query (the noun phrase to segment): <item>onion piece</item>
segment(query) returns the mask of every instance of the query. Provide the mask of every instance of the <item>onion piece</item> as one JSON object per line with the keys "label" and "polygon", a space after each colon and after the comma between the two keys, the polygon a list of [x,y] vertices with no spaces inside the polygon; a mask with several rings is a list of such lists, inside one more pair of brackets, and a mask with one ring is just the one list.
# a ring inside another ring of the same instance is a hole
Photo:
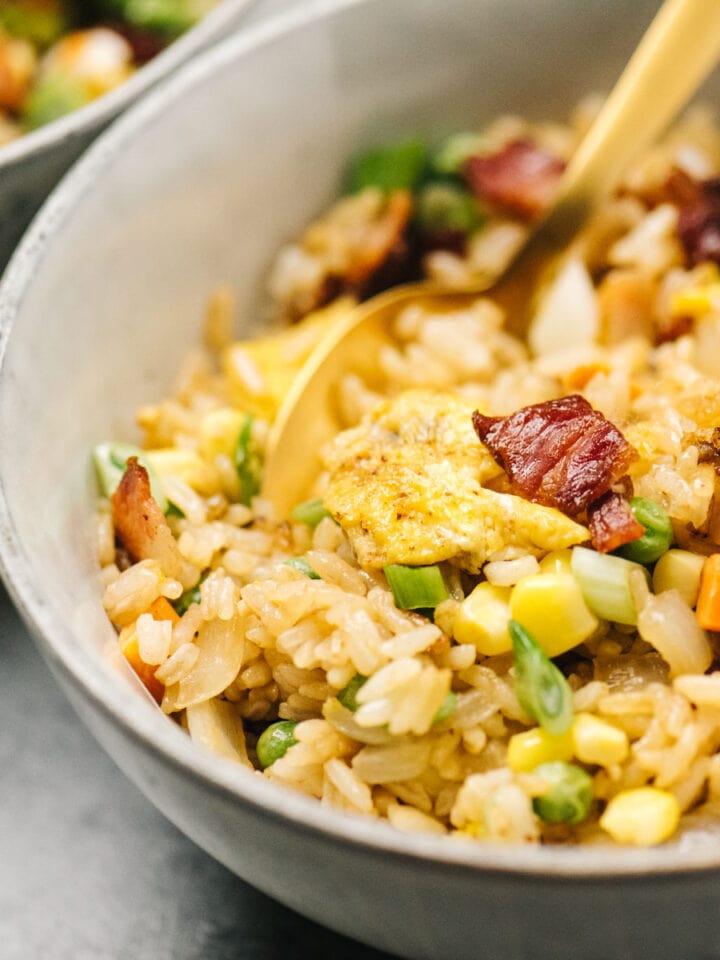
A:
{"label": "onion piece", "polygon": [[641,637],[658,651],[669,665],[671,677],[686,674],[704,674],[712,663],[713,653],[707,634],[699,625],[692,610],[676,589],[672,589],[658,595],[649,595],[638,617],[637,627]]}

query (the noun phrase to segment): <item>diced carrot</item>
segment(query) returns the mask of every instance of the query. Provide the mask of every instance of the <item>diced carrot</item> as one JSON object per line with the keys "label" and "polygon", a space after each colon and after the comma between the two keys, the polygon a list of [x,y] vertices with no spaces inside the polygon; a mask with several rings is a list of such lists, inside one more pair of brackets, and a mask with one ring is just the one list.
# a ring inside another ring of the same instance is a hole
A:
{"label": "diced carrot", "polygon": [[[121,651],[134,671],[156,701],[160,703],[164,697],[165,687],[155,676],[156,665],[150,665],[145,663],[140,656],[137,632],[134,624],[123,629],[120,634],[119,641]],[[155,620],[169,620],[174,624],[178,622],[180,617],[166,598],[161,596],[156,599],[150,606],[148,611]]]}
{"label": "diced carrot", "polygon": [[124,639],[122,633],[120,639],[120,647],[121,651],[132,668],[156,702],[160,703],[164,695],[164,685],[153,675],[158,666],[145,664],[140,657],[137,633],[134,626],[126,628],[127,633]]}
{"label": "diced carrot", "polygon": [[720,631],[720,552],[707,557],[702,569],[700,586],[696,608],[696,614],[698,622],[702,628],[714,631]]}
{"label": "diced carrot", "polygon": [[570,391],[582,390],[597,373],[609,374],[611,368],[606,364],[598,362],[587,363],[580,365],[569,371],[563,378],[563,388]]}
{"label": "diced carrot", "polygon": [[180,617],[170,603],[164,596],[159,596],[150,606],[148,611],[155,620],[171,620],[174,626],[179,621]]}

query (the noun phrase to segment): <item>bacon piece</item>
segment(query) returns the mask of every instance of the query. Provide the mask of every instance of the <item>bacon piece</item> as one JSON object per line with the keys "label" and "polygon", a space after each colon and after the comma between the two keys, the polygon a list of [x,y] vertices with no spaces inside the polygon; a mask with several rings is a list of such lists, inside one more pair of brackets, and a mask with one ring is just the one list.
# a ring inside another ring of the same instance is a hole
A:
{"label": "bacon piece", "polygon": [[616,427],[579,395],[570,396],[526,407],[507,417],[487,417],[477,411],[473,412],[473,424],[479,437],[508,475],[513,491],[529,500],[559,509],[569,516],[575,516],[608,491],[613,483],[626,473],[629,465],[639,456]]}
{"label": "bacon piece", "polygon": [[610,491],[589,507],[588,512],[592,546],[599,552],[608,553],[627,543],[637,540],[645,534],[645,529],[634,516],[627,500],[618,493]]}
{"label": "bacon piece", "polygon": [[155,559],[167,577],[177,577],[182,570],[182,558],[164,514],[151,494],[150,483],[147,471],[138,461],[136,457],[131,457],[119,484],[112,497],[112,512],[116,533],[122,545],[135,561]]}
{"label": "bacon piece", "polygon": [[555,155],[526,139],[519,139],[508,143],[493,155],[469,157],[464,168],[464,174],[471,188],[477,197],[524,219],[532,219],[545,209],[553,197],[560,177],[565,169],[565,163]]}
{"label": "bacon piece", "polygon": [[710,261],[720,263],[720,178],[714,178],[703,181],[695,180],[682,170],[675,168],[670,174],[665,184],[664,188],[667,199],[679,209],[677,233],[691,266]]}

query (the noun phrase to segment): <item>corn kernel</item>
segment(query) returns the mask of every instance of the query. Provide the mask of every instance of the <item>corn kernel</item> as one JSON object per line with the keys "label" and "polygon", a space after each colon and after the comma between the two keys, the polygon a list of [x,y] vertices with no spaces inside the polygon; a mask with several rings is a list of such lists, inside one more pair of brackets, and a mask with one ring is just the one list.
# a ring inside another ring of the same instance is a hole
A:
{"label": "corn kernel", "polygon": [[542,558],[539,563],[540,573],[571,573],[571,565],[572,551],[568,549],[552,550]]}
{"label": "corn kernel", "polygon": [[690,607],[694,608],[697,601],[702,569],[704,564],[705,557],[686,550],[676,549],[671,549],[661,556],[656,563],[653,573],[653,589],[656,594],[672,589],[677,589]]}
{"label": "corn kernel", "polygon": [[618,843],[630,845],[647,846],[658,844],[669,838],[675,831],[679,822],[680,810],[679,804],[674,794],[654,787],[642,787],[621,792],[611,799],[599,821],[600,826]]}
{"label": "corn kernel", "polygon": [[580,713],[575,718],[571,731],[574,755],[584,763],[600,765],[604,767],[623,762],[627,757],[629,750],[628,738],[625,731],[588,713]]}
{"label": "corn kernel", "polygon": [[491,656],[507,652],[512,649],[512,642],[507,627],[510,616],[508,603],[511,593],[510,588],[497,587],[487,582],[481,582],[461,603],[453,622],[453,635],[460,644],[473,644],[482,655]]}
{"label": "corn kernel", "polygon": [[670,300],[670,313],[674,316],[687,316],[696,319],[712,311],[720,310],[720,283],[716,282],[693,286],[675,291]]}
{"label": "corn kernel", "polygon": [[247,419],[247,413],[227,407],[214,410],[204,416],[200,424],[199,437],[199,453],[212,463],[218,455],[224,455],[233,459],[240,432]]}
{"label": "corn kernel", "polygon": [[563,572],[545,572],[525,578],[516,584],[511,593],[510,602],[511,615],[531,633],[548,657],[555,657],[580,644],[594,633],[598,625],[598,621],[585,604],[579,585],[571,574]]}
{"label": "corn kernel", "polygon": [[170,475],[177,477],[201,495],[211,495],[219,490],[219,480],[216,470],[204,460],[194,450],[179,448],[165,448],[145,452],[145,455],[155,471],[160,477]]}
{"label": "corn kernel", "polygon": [[530,772],[543,763],[554,762],[567,762],[573,757],[573,743],[570,732],[559,735],[553,735],[543,728],[538,727],[514,735],[509,739],[507,755],[507,765],[516,772]]}

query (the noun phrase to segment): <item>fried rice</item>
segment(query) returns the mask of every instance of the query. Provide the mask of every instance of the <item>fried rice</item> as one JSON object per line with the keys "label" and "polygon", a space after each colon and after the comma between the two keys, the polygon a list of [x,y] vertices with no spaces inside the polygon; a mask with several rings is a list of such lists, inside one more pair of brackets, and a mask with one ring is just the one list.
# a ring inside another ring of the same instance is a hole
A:
{"label": "fried rice", "polygon": [[[371,384],[350,373],[338,386],[339,434],[323,453],[325,468],[308,494],[312,506],[283,518],[261,497],[258,472],[271,423],[296,372],[330,325],[373,289],[368,277],[404,217],[372,186],[339,201],[278,256],[269,281],[280,314],[301,321],[254,343],[228,341],[233,297],[223,289],[211,299],[204,346],[190,356],[172,396],[138,412],[143,450],[138,469],[161,487],[169,507],[143,487],[131,503],[106,487],[98,512],[98,542],[105,606],[123,652],[161,708],[201,745],[266,777],[356,815],[384,818],[399,830],[445,833],[484,841],[653,844],[720,822],[720,672],[715,631],[694,609],[708,558],[719,553],[720,279],[712,255],[688,249],[684,202],[667,187],[675,176],[697,185],[720,175],[720,132],[705,112],[693,111],[628,176],[585,232],[546,293],[536,321],[534,350],[504,330],[505,317],[490,296],[438,314],[414,303],[398,311]],[[559,570],[569,577],[575,550],[589,552],[585,514],[570,517],[518,495],[509,476],[472,433],[472,410],[496,419],[567,396],[582,397],[629,442],[636,456],[614,491],[660,505],[672,522],[670,549],[686,573],[667,580],[665,561],[635,564],[648,573],[630,578],[632,623],[584,610],[592,623],[579,643],[545,652],[555,663],[571,696],[572,720],[559,732],[548,728],[519,686],[518,650],[507,636],[508,612],[527,585]],[[456,286],[503,262],[527,229],[528,221],[492,207],[482,227],[462,244],[423,252],[424,274]],[[506,117],[486,127],[483,151],[490,154],[517,138],[529,138],[566,160],[588,124],[594,106],[585,104],[567,126],[537,125]],[[397,544],[410,542],[423,567],[437,566],[445,594],[432,611],[399,608],[387,566],[412,564]],[[470,480],[492,496],[481,528],[474,512],[469,533],[448,511],[449,535],[438,519],[436,493],[449,463],[448,497]],[[156,528],[137,531],[132,502],[154,503]],[[494,608],[475,605],[493,590],[506,614],[499,630],[490,627]],[[400,508],[409,476],[414,506],[411,521]],[[457,409],[468,429],[444,435]],[[493,513],[497,502],[510,509],[510,522]],[[158,549],[157,527],[172,534]],[[266,742],[276,724],[285,737]],[[377,513],[390,518],[381,535]],[[404,460],[393,460],[399,436]]]}

